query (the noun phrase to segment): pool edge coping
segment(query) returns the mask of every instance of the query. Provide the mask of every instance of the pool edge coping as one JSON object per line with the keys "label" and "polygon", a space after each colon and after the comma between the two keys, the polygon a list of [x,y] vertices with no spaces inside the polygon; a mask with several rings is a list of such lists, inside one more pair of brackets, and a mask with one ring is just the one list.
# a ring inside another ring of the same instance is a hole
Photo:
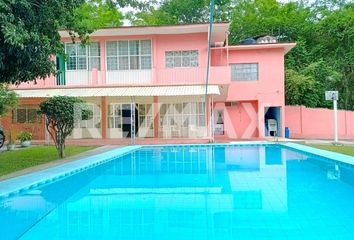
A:
{"label": "pool edge coping", "polygon": [[327,150],[317,148],[309,146],[296,143],[288,142],[285,143],[283,142],[278,144],[285,146],[291,149],[299,151],[306,154],[312,154],[317,156],[335,161],[346,164],[354,166],[354,157],[344,154]]}
{"label": "pool edge coping", "polygon": [[115,159],[135,151],[141,148],[141,145],[134,145],[132,146],[118,147],[118,148],[110,150],[106,152],[97,154],[91,156],[80,158],[70,162],[65,163],[52,167],[12,178],[0,181],[0,200],[8,197],[31,189],[37,187],[50,183],[83,171]]}
{"label": "pool edge coping", "polygon": [[106,152],[97,154],[87,157],[80,158],[71,162],[68,162],[60,165],[37,171],[13,178],[0,181],[0,200],[7,197],[18,194],[24,191],[57,181],[61,179],[86,170],[88,169],[115,159],[135,151],[142,148],[155,147],[177,147],[186,146],[190,147],[205,146],[256,146],[279,145],[287,147],[292,150],[296,150],[305,153],[311,154],[354,166],[354,157],[347,155],[326,150],[319,149],[312,147],[295,143],[287,142],[248,141],[240,142],[235,141],[235,142],[224,143],[192,144],[160,144],[138,145],[132,145],[110,150]]}

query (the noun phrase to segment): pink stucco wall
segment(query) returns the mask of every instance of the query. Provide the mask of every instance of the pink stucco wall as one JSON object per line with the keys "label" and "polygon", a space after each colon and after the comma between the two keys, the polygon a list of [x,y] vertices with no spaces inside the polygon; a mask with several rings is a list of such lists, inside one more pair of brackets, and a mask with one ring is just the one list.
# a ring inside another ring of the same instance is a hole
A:
{"label": "pink stucco wall", "polygon": [[[333,139],[334,135],[333,124],[333,110],[328,109],[316,108],[307,108],[303,106],[286,106],[285,111],[286,119],[285,124],[290,130],[290,137],[293,138],[318,139]],[[348,111],[338,110],[338,133],[340,139],[354,139],[354,111]]]}
{"label": "pink stucco wall", "polygon": [[254,81],[230,82],[228,93],[227,101],[249,101],[258,100],[258,118],[259,136],[264,137],[264,111],[265,107],[281,107],[281,117],[280,122],[281,129],[280,134],[284,136],[284,121],[285,117],[284,108],[285,103],[284,96],[284,49],[259,49],[257,50],[246,50],[230,51],[229,58],[230,64],[235,63],[259,63],[259,81]]}
{"label": "pink stucco wall", "polygon": [[214,110],[224,110],[224,130],[225,128],[224,136],[228,138],[235,139],[250,139],[255,138],[259,136],[258,116],[257,101],[248,101],[244,102],[240,102],[234,106],[225,106],[225,103],[218,102],[214,104]]}

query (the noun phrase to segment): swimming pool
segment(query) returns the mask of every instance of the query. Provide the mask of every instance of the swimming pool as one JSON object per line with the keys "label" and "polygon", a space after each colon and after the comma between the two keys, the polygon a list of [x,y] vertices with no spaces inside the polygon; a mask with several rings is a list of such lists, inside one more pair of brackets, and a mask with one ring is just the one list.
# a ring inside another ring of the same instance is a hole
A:
{"label": "swimming pool", "polygon": [[354,169],[352,165],[301,152],[282,145],[271,144],[269,145],[246,145],[242,146],[228,145],[158,146],[140,147],[127,152],[114,159],[37,186],[0,198],[0,239],[145,239],[295,239],[354,239]]}

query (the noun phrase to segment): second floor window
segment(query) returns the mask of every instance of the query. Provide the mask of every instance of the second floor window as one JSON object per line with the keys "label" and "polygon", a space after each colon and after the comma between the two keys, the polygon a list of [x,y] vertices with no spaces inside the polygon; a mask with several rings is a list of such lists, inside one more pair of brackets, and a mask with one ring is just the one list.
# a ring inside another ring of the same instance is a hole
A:
{"label": "second floor window", "polygon": [[185,67],[198,67],[199,63],[199,54],[197,50],[191,50],[187,51],[166,51],[165,54],[165,58],[166,68]]}
{"label": "second floor window", "polygon": [[234,81],[253,81],[258,80],[258,63],[240,63],[236,64],[230,64],[231,68],[231,80]]}
{"label": "second floor window", "polygon": [[106,51],[107,49],[107,70],[128,70],[151,69],[152,64],[151,57],[151,40],[126,40],[124,41],[111,41],[107,42]]}
{"label": "second floor window", "polygon": [[83,46],[79,43],[66,43],[65,46],[65,51],[68,56],[67,66],[67,70],[91,70],[94,68],[98,70],[100,70],[100,47],[99,42],[93,42],[87,46]]}

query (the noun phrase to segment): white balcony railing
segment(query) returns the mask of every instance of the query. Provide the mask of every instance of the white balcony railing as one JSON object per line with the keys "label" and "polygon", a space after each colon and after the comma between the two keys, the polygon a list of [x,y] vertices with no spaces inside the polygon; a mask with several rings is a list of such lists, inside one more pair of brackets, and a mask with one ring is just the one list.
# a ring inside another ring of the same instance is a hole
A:
{"label": "white balcony railing", "polygon": [[[91,71],[86,70],[74,71],[65,71],[65,84],[63,81],[60,85],[54,76],[53,76],[44,80],[38,80],[36,85],[35,83],[22,84],[17,88],[38,88],[55,87],[59,85],[70,86],[93,86],[116,85],[177,85],[200,84],[204,84],[206,79],[206,67],[197,67],[195,68],[156,68],[145,70],[133,70],[111,71],[99,71],[95,69]],[[209,84],[222,84],[229,83],[231,78],[230,66],[211,66],[210,71]]]}
{"label": "white balcony railing", "polygon": [[149,70],[135,70],[107,71],[106,78],[106,84],[109,85],[148,85],[153,83],[153,79],[152,70],[147,69]]}

